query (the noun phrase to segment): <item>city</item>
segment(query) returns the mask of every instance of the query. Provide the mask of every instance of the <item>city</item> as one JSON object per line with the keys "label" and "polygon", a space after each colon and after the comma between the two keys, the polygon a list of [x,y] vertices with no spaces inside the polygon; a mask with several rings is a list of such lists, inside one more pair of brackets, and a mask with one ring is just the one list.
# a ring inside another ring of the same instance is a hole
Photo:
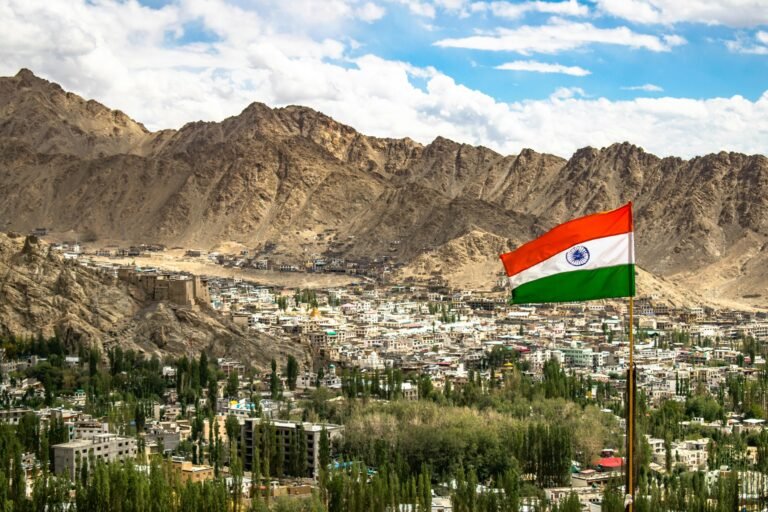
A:
{"label": "city", "polygon": [[[0,421],[17,428],[29,497],[35,496],[33,483],[41,473],[75,482],[100,462],[130,461],[136,471],[150,473],[150,465],[163,460],[183,481],[202,482],[222,478],[238,507],[250,507],[255,500],[305,500],[332,494],[327,472],[348,464],[362,464],[369,477],[387,469],[364,455],[369,437],[393,440],[393,450],[409,436],[396,411],[431,415],[420,407],[446,407],[446,415],[505,411],[524,423],[549,422],[555,413],[574,429],[559,433],[569,439],[555,467],[545,468],[520,445],[519,467],[510,466],[527,484],[516,497],[524,509],[555,505],[575,495],[583,507],[603,503],[621,482],[625,460],[625,402],[629,322],[626,300],[549,304],[509,305],[504,292],[480,293],[434,285],[381,285],[365,281],[342,288],[313,290],[261,286],[244,280],[197,276],[127,265],[118,258],[110,263],[93,261],[85,250],[69,257],[77,263],[124,286],[140,287],[156,301],[170,300],[185,308],[210,308],[245,330],[307,347],[309,357],[300,362],[291,355],[284,366],[273,365],[270,371],[254,368],[247,359],[221,358],[209,361],[205,353],[162,359],[122,349],[119,343],[105,346],[106,355],[84,346],[66,349],[57,339],[5,339],[1,353]],[[768,334],[768,312],[673,306],[661,296],[635,297],[634,325],[639,403],[645,427],[640,447],[648,477],[699,471],[712,481],[732,475],[741,482],[739,499],[751,505],[761,503],[768,491],[760,472],[768,462],[768,434],[765,430],[768,383],[763,342]],[[430,471],[444,478],[428,491],[430,510],[454,510],[458,483],[451,479],[450,440],[435,436],[431,450],[445,451],[445,468],[416,450],[410,465],[434,464]],[[478,487],[494,482],[490,468],[478,459],[473,464]],[[383,414],[396,422],[387,427],[379,423]],[[424,424],[411,425],[414,435]],[[403,502],[420,510],[426,505]]]}
{"label": "city", "polygon": [[0,512],[768,512],[768,0],[0,0]]}

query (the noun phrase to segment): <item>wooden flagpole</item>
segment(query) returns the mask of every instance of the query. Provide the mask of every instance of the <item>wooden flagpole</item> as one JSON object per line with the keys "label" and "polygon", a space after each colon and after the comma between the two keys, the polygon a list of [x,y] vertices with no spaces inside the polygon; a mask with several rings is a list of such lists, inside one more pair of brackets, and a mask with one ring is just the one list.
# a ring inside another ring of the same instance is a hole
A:
{"label": "wooden flagpole", "polygon": [[629,496],[629,502],[627,510],[630,512],[634,512],[635,485],[634,478],[635,424],[635,379],[634,356],[633,313],[634,299],[631,295],[629,298],[629,357],[627,385],[628,408],[627,423],[627,487],[626,491]]}

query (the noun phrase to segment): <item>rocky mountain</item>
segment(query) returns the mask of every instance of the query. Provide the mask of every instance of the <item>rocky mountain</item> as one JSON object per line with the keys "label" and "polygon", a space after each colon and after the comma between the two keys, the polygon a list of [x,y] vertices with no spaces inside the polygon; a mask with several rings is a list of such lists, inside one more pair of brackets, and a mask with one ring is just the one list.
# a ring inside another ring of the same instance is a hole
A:
{"label": "rocky mountain", "polygon": [[[258,249],[269,243],[274,257],[300,260],[314,253],[364,259],[386,254],[405,266],[404,274],[418,276],[468,267],[464,276],[494,274],[501,270],[492,252],[505,251],[575,215],[613,208],[629,200],[635,201],[638,261],[647,270],[710,297],[760,305],[768,283],[764,247],[768,238],[768,159],[763,156],[721,152],[688,160],[656,157],[629,143],[578,150],[569,160],[525,149],[516,155],[501,155],[491,150],[438,138],[426,146],[407,139],[386,139],[366,136],[311,109],[294,106],[273,109],[255,102],[238,115],[217,123],[193,122],[177,130],[150,132],[123,114],[65,91],[23,69],[14,77],[0,78],[0,209],[0,225],[22,231],[41,225],[93,239],[164,243],[206,247],[225,241],[237,241]],[[428,266],[430,255],[440,254],[440,270]]]}
{"label": "rocky mountain", "polygon": [[35,336],[41,334],[46,337],[57,336],[69,347],[80,343],[105,349],[119,343],[122,348],[138,350],[150,355],[180,354],[197,355],[204,349],[214,356],[234,356],[241,360],[245,357],[257,367],[268,368],[272,357],[281,360],[292,354],[300,361],[306,356],[299,344],[284,343],[265,335],[248,333],[206,306],[180,307],[168,302],[146,302],[141,291],[90,269],[66,260],[34,237],[16,237],[0,234],[0,335]]}

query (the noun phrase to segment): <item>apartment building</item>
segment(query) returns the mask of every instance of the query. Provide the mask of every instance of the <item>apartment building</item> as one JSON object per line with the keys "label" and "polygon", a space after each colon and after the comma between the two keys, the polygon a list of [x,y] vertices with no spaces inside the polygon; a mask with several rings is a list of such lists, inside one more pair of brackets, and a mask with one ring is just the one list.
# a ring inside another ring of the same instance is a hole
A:
{"label": "apartment building", "polygon": [[91,460],[96,461],[100,460],[108,462],[120,461],[135,457],[137,453],[136,439],[122,437],[112,434],[98,434],[88,439],[80,439],[53,446],[54,455],[53,459],[54,465],[54,473],[59,474],[68,474],[71,479],[75,478],[83,464],[89,464]]}
{"label": "apartment building", "polygon": [[[291,440],[300,425],[303,429],[307,448],[307,466],[309,475],[316,478],[319,474],[320,440],[324,428],[330,441],[342,435],[343,430],[342,426],[331,424],[319,424],[285,421],[273,421],[269,424],[274,429],[277,442],[283,444],[284,464],[287,468],[288,462],[292,456],[291,450],[294,445]],[[259,443],[259,451],[263,451],[263,442],[260,435],[262,418],[245,418],[241,428],[242,442],[242,454],[245,471],[251,471],[253,466],[254,442]]]}
{"label": "apartment building", "polygon": [[82,421],[78,421],[73,424],[73,435],[75,439],[91,439],[99,435],[105,434],[109,433],[109,425],[105,422],[95,421],[91,420],[91,421],[84,420]]}
{"label": "apartment building", "polygon": [[0,423],[8,424],[13,425],[17,425],[23,416],[28,413],[33,413],[32,409],[24,408],[12,408],[14,409],[0,410]]}

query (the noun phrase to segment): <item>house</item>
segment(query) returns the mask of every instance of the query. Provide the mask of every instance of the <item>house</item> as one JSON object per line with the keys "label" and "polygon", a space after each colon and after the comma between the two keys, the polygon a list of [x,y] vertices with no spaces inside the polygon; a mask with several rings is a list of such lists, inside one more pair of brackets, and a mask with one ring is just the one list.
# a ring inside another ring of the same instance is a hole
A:
{"label": "house", "polygon": [[624,463],[624,459],[621,457],[603,457],[596,462],[595,466],[599,472],[605,472],[620,471]]}
{"label": "house", "polygon": [[214,477],[214,469],[212,466],[204,465],[195,465],[190,461],[186,461],[175,456],[172,461],[172,468],[180,477],[181,481],[185,483],[190,482],[195,483],[212,480]]}

